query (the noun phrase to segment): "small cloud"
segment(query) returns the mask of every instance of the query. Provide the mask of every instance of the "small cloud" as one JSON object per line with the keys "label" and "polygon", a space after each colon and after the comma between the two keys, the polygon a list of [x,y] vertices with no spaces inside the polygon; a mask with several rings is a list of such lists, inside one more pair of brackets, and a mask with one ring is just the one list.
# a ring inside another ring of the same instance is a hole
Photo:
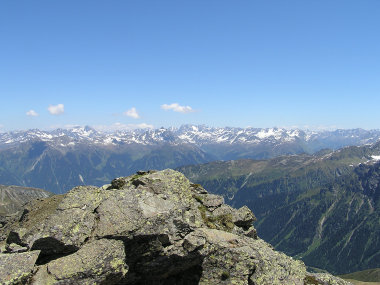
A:
{"label": "small cloud", "polygon": [[39,116],[39,115],[36,111],[32,110],[30,110],[26,112],[27,117],[28,116],[35,117]]}
{"label": "small cloud", "polygon": [[144,123],[140,123],[142,124],[137,124],[133,125],[136,127],[134,128],[143,129],[153,129],[154,127],[153,125]]}
{"label": "small cloud", "polygon": [[119,130],[125,130],[144,129],[152,129],[155,127],[152,125],[144,123],[138,124],[125,124],[118,122],[111,125],[102,125],[94,126],[94,129],[105,132],[111,132]]}
{"label": "small cloud", "polygon": [[48,112],[49,110],[50,114],[55,115],[59,115],[64,113],[64,106],[63,104],[59,104],[57,105],[50,105],[48,108]]}
{"label": "small cloud", "polygon": [[58,129],[65,129],[69,130],[77,127],[80,127],[80,125],[76,124],[56,124],[48,126],[45,130],[50,131]]}
{"label": "small cloud", "polygon": [[135,107],[132,107],[132,108],[128,110],[123,113],[126,116],[128,116],[135,119],[141,118],[140,117]]}
{"label": "small cloud", "polygon": [[176,103],[169,104],[165,104],[161,105],[161,109],[168,111],[169,110],[173,110],[175,112],[183,113],[187,113],[196,112],[189,106],[182,106],[177,103]]}
{"label": "small cloud", "polygon": [[303,128],[305,130],[315,131],[318,132],[329,131],[333,131],[339,129],[339,127],[335,125],[304,125]]}
{"label": "small cloud", "polygon": [[320,125],[316,127],[317,130],[324,131],[331,131],[339,129],[339,127],[335,125]]}

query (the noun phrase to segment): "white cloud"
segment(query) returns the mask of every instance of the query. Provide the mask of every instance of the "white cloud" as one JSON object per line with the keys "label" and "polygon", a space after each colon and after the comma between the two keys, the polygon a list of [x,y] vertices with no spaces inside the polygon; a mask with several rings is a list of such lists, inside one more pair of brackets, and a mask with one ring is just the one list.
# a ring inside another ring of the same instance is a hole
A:
{"label": "white cloud", "polygon": [[176,103],[169,104],[165,104],[161,105],[161,109],[166,110],[173,110],[174,112],[187,113],[196,112],[189,106],[182,106],[177,103]]}
{"label": "white cloud", "polygon": [[153,129],[154,127],[153,125],[144,123],[140,123],[142,124],[137,124],[133,125],[136,127],[134,128],[143,129]]}
{"label": "white cloud", "polygon": [[135,107],[132,107],[132,108],[124,112],[123,114],[132,118],[136,119],[140,118],[140,117]]}
{"label": "white cloud", "polygon": [[299,129],[302,130],[314,131],[318,132],[323,131],[332,131],[342,128],[336,125],[308,125],[304,124],[306,125],[281,125],[277,127],[289,130]]}
{"label": "white cloud", "polygon": [[35,117],[40,115],[35,111],[31,109],[32,110],[27,111],[26,114],[28,116]]}
{"label": "white cloud", "polygon": [[316,126],[315,129],[321,131],[331,131],[339,129],[339,127],[335,125],[318,125],[320,126]]}
{"label": "white cloud", "polygon": [[72,129],[76,127],[80,127],[80,125],[76,124],[53,124],[55,125],[51,125],[45,128],[44,130],[49,131],[59,129]]}
{"label": "white cloud", "polygon": [[313,131],[319,132],[324,131],[333,131],[338,129],[340,128],[336,125],[302,125],[304,126],[300,126],[299,129]]}
{"label": "white cloud", "polygon": [[64,113],[64,106],[63,104],[59,104],[57,105],[50,105],[48,108],[48,112],[49,110],[50,114],[55,115],[59,115]]}
{"label": "white cloud", "polygon": [[119,130],[125,130],[144,129],[152,129],[155,127],[152,125],[144,123],[138,124],[125,124],[118,122],[111,125],[100,125],[94,126],[94,129],[104,132],[111,132]]}

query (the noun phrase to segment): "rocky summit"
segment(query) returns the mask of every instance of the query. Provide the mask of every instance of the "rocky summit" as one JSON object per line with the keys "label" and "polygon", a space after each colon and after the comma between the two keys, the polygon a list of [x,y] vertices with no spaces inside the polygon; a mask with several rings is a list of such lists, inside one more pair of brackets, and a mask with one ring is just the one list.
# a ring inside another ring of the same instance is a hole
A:
{"label": "rocky summit", "polygon": [[172,170],[157,171],[140,172],[131,176],[114,179],[111,184],[102,187],[86,186],[75,187],[65,195],[58,195],[29,202],[19,217],[7,230],[7,239],[2,244],[0,256],[0,284],[257,284],[351,284],[329,274],[316,274],[308,273],[303,263],[275,250],[258,236],[252,224],[256,218],[247,207],[235,209],[225,204],[221,196],[209,194],[199,184],[193,184],[180,173]]}

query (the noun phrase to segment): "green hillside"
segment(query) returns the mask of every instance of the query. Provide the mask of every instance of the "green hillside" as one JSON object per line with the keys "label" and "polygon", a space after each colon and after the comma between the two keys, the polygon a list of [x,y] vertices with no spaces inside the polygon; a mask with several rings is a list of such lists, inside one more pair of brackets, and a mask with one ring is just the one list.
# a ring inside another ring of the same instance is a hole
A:
{"label": "green hillside", "polygon": [[86,184],[100,186],[105,184],[114,178],[131,174],[139,170],[174,168],[182,165],[207,162],[214,158],[192,145],[160,145],[150,146],[133,144],[110,147],[104,146],[91,146],[84,144],[80,144],[70,147],[61,148],[52,146],[45,142],[37,141],[23,144],[0,152],[0,179],[3,184],[25,186],[42,188],[58,194],[63,193],[78,185]]}
{"label": "green hillside", "polygon": [[277,249],[304,260],[307,265],[322,268],[334,273],[345,273],[375,267],[380,264],[380,207],[379,203],[380,165],[371,156],[380,154],[380,144],[372,146],[346,148],[335,152],[323,152],[314,156],[306,155],[286,156],[264,161],[244,160],[212,163],[179,168],[192,181],[202,184],[209,191],[223,195],[229,203],[236,207],[248,205],[259,219],[256,225],[262,238],[271,243]]}
{"label": "green hillside", "polygon": [[349,279],[367,282],[380,282],[380,268],[373,268],[375,269],[370,269],[362,271],[352,273],[348,274],[342,275],[340,277],[345,279]]}
{"label": "green hillside", "polygon": [[40,198],[45,198],[50,196],[53,194],[41,189],[24,187],[12,186],[0,185],[0,216],[4,216],[11,215],[22,209],[22,206],[26,203],[32,200]]}

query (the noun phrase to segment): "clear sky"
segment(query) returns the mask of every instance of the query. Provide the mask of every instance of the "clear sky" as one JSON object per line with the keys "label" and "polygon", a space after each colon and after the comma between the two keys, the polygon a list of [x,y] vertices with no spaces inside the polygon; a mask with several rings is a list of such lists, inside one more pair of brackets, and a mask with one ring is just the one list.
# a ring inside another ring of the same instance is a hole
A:
{"label": "clear sky", "polygon": [[259,0],[240,1],[208,0],[174,1],[158,0],[114,0],[14,1],[0,0],[0,119],[1,131],[35,128],[47,129],[72,125],[88,125],[106,128],[143,126],[166,127],[188,123],[214,126],[293,127],[380,128],[380,0]]}

